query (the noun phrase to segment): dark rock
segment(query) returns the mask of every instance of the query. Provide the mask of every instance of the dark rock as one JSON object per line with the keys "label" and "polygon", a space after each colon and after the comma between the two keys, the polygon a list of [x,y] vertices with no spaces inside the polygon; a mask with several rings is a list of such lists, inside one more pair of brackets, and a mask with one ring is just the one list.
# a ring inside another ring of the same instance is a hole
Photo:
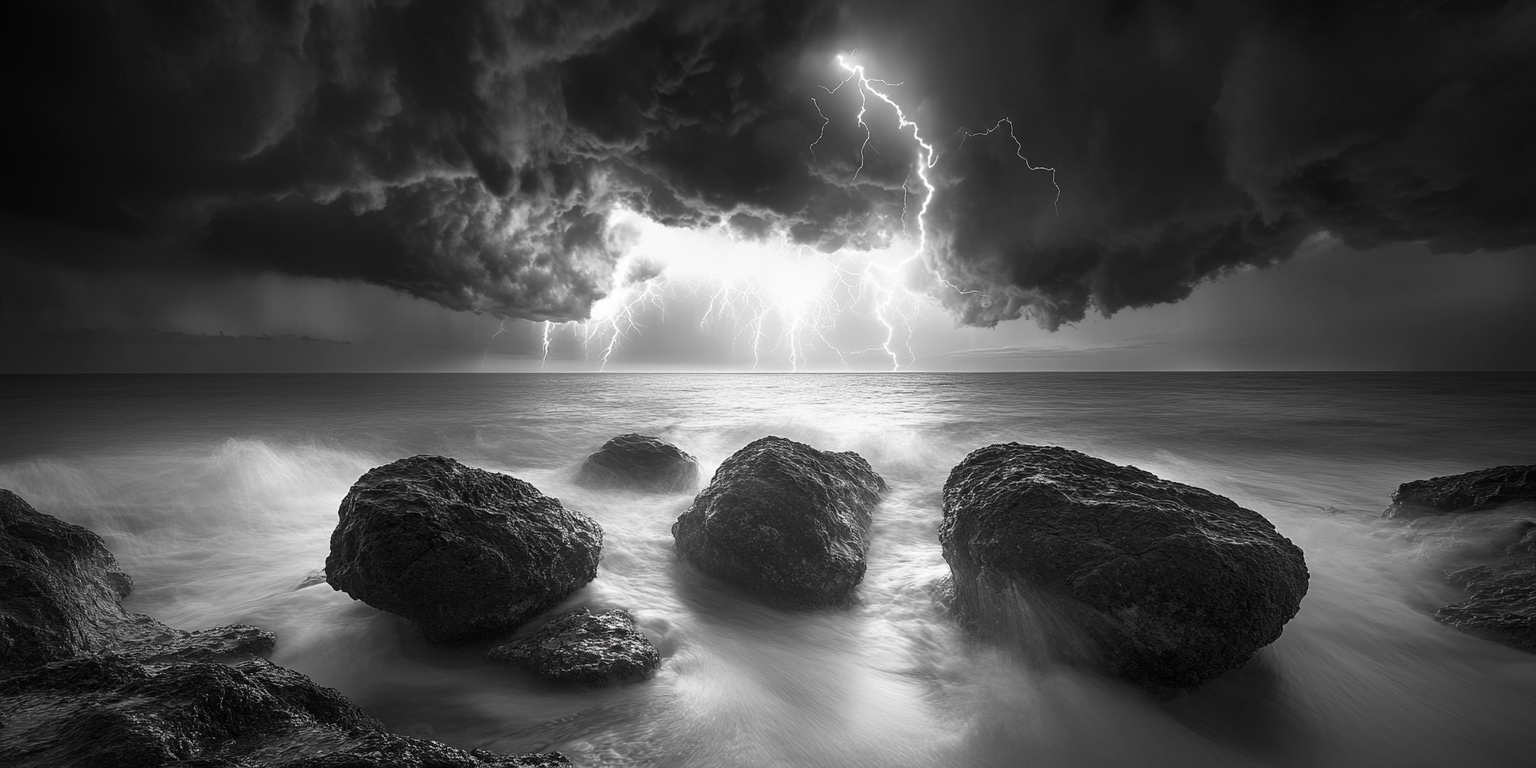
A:
{"label": "dark rock", "polygon": [[703,571],[785,606],[812,607],[844,603],[864,576],[872,513],[886,484],[858,454],[824,452],[784,438],[767,436],[748,445],[723,462],[711,481],[671,528],[680,554]]}
{"label": "dark rock", "polygon": [[1400,518],[1481,510],[1512,502],[1525,501],[1536,502],[1536,465],[1504,466],[1404,483],[1392,494],[1392,502],[1382,515],[1387,518]]}
{"label": "dark rock", "polygon": [[1449,580],[1468,589],[1472,594],[1466,599],[1440,609],[1434,617],[1446,625],[1527,651],[1536,652],[1536,521],[1525,520],[1518,523],[1490,563],[1462,569],[1448,574]]}
{"label": "dark rock", "polygon": [[409,618],[433,642],[495,638],[550,608],[595,577],[602,540],[601,526],[517,478],[464,466],[451,458],[415,455],[369,471],[356,482],[342,502],[325,568],[330,586],[372,606]]}
{"label": "dark rock", "polygon": [[248,656],[270,651],[275,641],[273,634],[251,626],[238,625],[189,632],[172,628],[148,616],[125,611],[119,603],[132,591],[132,582],[94,532],[40,513],[11,491],[0,489],[0,672],[21,670],[83,654],[109,652],[141,660],[209,660]]}
{"label": "dark rock", "polygon": [[585,487],[599,489],[631,489],[655,493],[669,493],[689,491],[697,487],[699,480],[699,465],[695,458],[677,447],[658,438],[631,433],[613,438],[585,460],[576,477],[576,482]]}
{"label": "dark rock", "polygon": [[1066,658],[1100,664],[1109,672],[1164,696],[1191,689],[1245,662],[1257,650],[1279,638],[1284,624],[1296,613],[1309,583],[1303,553],[1261,516],[1202,489],[1167,481],[1133,467],[1121,467],[1065,448],[998,444],[974,451],[952,470],[945,487],[940,540],[953,574],[954,603],[963,623],[985,634],[1015,634],[1020,621],[1035,640],[1042,636]]}
{"label": "dark rock", "polygon": [[112,766],[116,768],[156,768],[174,765],[291,768],[469,768],[479,766],[569,767],[570,762],[557,753],[517,756],[459,750],[436,742],[393,735],[334,690],[319,686],[304,676],[257,658],[232,667],[206,663],[146,665],[118,657],[87,656],[49,664],[0,682],[0,712],[7,713],[0,725],[0,763],[10,768],[53,768],[57,766]]}
{"label": "dark rock", "polygon": [[660,664],[660,655],[646,636],[638,630],[630,614],[622,610],[611,610],[598,614],[580,608],[556,617],[531,634],[492,649],[487,656],[491,660],[515,666],[550,680],[597,684],[640,681],[649,678]]}

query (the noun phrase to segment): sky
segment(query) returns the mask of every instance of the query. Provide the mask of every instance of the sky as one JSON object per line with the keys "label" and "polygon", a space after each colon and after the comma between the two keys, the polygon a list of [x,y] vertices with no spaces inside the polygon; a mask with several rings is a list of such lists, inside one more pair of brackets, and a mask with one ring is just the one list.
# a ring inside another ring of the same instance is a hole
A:
{"label": "sky", "polygon": [[1536,362],[1536,2],[1140,2],[760,0],[246,2],[62,0],[0,9],[6,130],[0,200],[0,372],[310,371],[1533,370]]}

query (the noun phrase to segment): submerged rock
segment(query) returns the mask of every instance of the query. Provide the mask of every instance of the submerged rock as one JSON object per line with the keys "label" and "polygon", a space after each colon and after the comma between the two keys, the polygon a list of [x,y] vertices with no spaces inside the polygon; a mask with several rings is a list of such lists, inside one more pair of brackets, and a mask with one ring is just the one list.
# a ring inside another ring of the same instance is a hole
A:
{"label": "submerged rock", "polygon": [[1466,599],[1440,609],[1434,617],[1446,625],[1527,651],[1536,652],[1536,521],[1525,520],[1519,522],[1507,538],[1505,545],[1497,548],[1492,562],[1458,570],[1447,575],[1450,581],[1468,589],[1472,594]]}
{"label": "submerged rock", "polygon": [[559,754],[502,755],[481,751],[466,752],[440,743],[395,735],[332,689],[322,687],[300,674],[257,658],[232,667],[207,663],[144,665],[124,658],[95,656],[52,663],[0,682],[0,711],[8,714],[0,729],[0,763],[10,768],[51,768],[64,765],[145,768],[175,765],[288,768],[473,768],[479,766],[538,768],[571,765]]}
{"label": "submerged rock", "polygon": [[430,641],[441,642],[494,638],[549,609],[595,577],[603,534],[599,524],[515,477],[467,467],[441,456],[415,456],[370,470],[357,481],[342,502],[325,569],[330,586],[368,604],[410,619]]}
{"label": "submerged rock", "polygon": [[669,493],[689,491],[697,487],[699,480],[699,465],[694,457],[671,444],[658,438],[629,433],[612,438],[586,459],[577,474],[576,482],[585,487],[599,489],[631,489],[655,493]]}
{"label": "submerged rock", "polygon": [[0,488],[0,672],[21,670],[80,655],[108,652],[143,661],[166,660],[187,661],[242,657],[271,651],[276,638],[269,632],[242,624],[191,632],[172,628],[146,615],[125,611],[119,603],[132,592],[132,579],[120,570],[116,560],[95,533],[39,512],[15,494]]}
{"label": "submerged rock", "polygon": [[953,469],[944,488],[940,541],[953,573],[954,606],[967,626],[988,634],[1030,633],[1032,641],[1043,638],[1067,658],[1102,665],[1106,670],[1163,696],[1190,689],[1246,662],[1255,651],[1279,638],[1284,624],[1296,614],[1309,582],[1303,553],[1261,516],[1209,491],[1161,479],[1137,468],[1118,466],[1068,449],[1009,443],[975,450]]}
{"label": "submerged rock", "polygon": [[493,649],[488,653],[488,659],[515,666],[550,680],[598,684],[639,681],[649,678],[660,665],[660,655],[646,636],[638,630],[629,612],[617,609],[595,614],[583,607],[555,618],[527,636]]}
{"label": "submerged rock", "polygon": [[1383,513],[1384,518],[1402,518],[1436,514],[1477,511],[1508,503],[1523,501],[1536,502],[1536,464],[1498,467],[1404,483],[1393,493],[1391,504]]}
{"label": "submerged rock", "polygon": [[846,601],[864,576],[872,513],[886,484],[863,459],[853,452],[829,453],[781,437],[764,437],[742,448],[722,464],[711,481],[671,528],[680,554],[701,570],[781,604],[797,607],[812,607],[836,604]]}

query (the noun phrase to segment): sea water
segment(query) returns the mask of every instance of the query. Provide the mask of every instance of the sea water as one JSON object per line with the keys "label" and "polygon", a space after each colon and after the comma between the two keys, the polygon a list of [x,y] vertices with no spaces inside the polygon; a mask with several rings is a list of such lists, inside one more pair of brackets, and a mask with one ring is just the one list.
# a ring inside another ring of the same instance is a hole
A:
{"label": "sea water", "polygon": [[[526,375],[18,377],[0,378],[0,482],[42,511],[97,531],[138,584],[127,606],[185,629],[249,622],[278,634],[273,660],[337,689],[399,733],[503,752],[561,750],[581,766],[879,766],[1529,766],[1536,763],[1536,656],[1437,625],[1432,611],[1464,596],[1440,574],[1475,557],[1531,506],[1409,523],[1379,518],[1392,490],[1403,481],[1536,460],[1536,376],[1518,375],[1284,374],[674,375]],[[946,474],[972,449],[1001,441],[1061,445],[1226,495],[1269,519],[1306,553],[1311,589],[1280,639],[1243,667],[1169,703],[1101,675],[969,639],[935,603],[935,584],[949,573],[937,539]],[[598,577],[560,606],[628,609],[665,659],[653,681],[598,689],[554,685],[481,660],[488,645],[432,647],[406,622],[322,585],[300,586],[324,562],[340,499],[368,468],[421,452],[520,477],[601,523],[606,537]],[[692,497],[584,490],[571,481],[582,459],[609,438],[628,431],[661,436],[698,457],[707,475],[747,442],[771,434],[865,457],[890,486],[875,514],[868,572],[851,607],[808,612],[775,611],[705,577],[677,558],[669,529]]]}

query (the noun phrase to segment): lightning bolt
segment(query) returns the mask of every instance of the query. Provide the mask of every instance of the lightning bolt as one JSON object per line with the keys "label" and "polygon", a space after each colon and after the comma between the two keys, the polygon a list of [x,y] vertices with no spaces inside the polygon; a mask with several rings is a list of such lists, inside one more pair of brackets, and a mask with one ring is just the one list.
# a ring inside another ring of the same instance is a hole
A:
{"label": "lightning bolt", "polygon": [[[635,267],[658,267],[649,277],[615,285],[608,295],[593,305],[591,320],[561,324],[571,326],[588,360],[596,360],[603,371],[624,341],[643,332],[642,314],[651,307],[665,314],[667,299],[687,295],[705,309],[697,325],[706,331],[727,323],[735,328],[732,351],[748,346],[755,371],[766,356],[785,349],[792,371],[810,362],[809,351],[817,346],[832,350],[847,368],[851,355],[880,353],[889,359],[893,372],[917,360],[912,346],[913,318],[926,294],[907,287],[916,261],[936,283],[961,295],[980,295],[980,291],[963,289],[946,279],[931,262],[928,214],[938,191],[929,173],[939,160],[935,146],[922,136],[922,129],[892,94],[903,84],[869,77],[865,67],[849,59],[857,51],[835,57],[846,76],[833,87],[819,86],[830,96],[850,85],[858,91],[859,105],[854,119],[865,134],[858,147],[858,165],[846,184],[858,185],[869,151],[879,155],[868,119],[873,100],[887,104],[895,114],[897,132],[910,131],[917,146],[913,166],[902,186],[901,229],[909,232],[909,199],[916,196],[916,245],[911,254],[895,262],[843,251],[827,255],[791,242],[781,231],[778,258],[769,260],[757,252],[741,259],[714,252],[702,257],[688,254],[705,249],[696,244],[682,247],[685,230],[672,230],[623,208],[611,212],[610,226],[625,219],[645,231],[666,233],[667,241],[654,241],[645,262],[638,261],[646,240],[617,263],[613,274],[635,274]],[[885,331],[877,346],[847,353],[827,338],[839,315],[861,309]],[[1054,168],[1034,165],[1025,155],[1011,118],[1004,118],[986,131],[967,132],[962,140],[995,133],[1006,123],[1019,157],[1030,171],[1049,171],[1056,192],[1055,205],[1058,221],[1061,190]],[[831,120],[816,98],[810,99],[822,122],[817,137],[807,147],[814,164]],[[545,321],[542,331],[543,368],[550,350],[555,324]],[[711,234],[745,246],[735,235],[718,228]]]}
{"label": "lightning bolt", "polygon": [[505,331],[505,318],[499,321],[498,329],[488,338],[482,358],[482,369],[488,358],[489,350],[491,345],[495,338]]}
{"label": "lightning bolt", "polygon": [[1016,156],[1023,160],[1029,171],[1049,171],[1057,194],[1053,203],[1058,222],[1060,218],[1059,204],[1062,192],[1061,188],[1056,178],[1056,171],[1055,167],[1034,166],[1023,153],[1022,143],[1015,134],[1013,121],[1006,117],[998,121],[992,128],[978,132],[967,132],[961,140],[962,148],[965,140],[974,136],[987,136],[998,130],[1005,122],[1008,126],[1009,136],[1016,144]]}

